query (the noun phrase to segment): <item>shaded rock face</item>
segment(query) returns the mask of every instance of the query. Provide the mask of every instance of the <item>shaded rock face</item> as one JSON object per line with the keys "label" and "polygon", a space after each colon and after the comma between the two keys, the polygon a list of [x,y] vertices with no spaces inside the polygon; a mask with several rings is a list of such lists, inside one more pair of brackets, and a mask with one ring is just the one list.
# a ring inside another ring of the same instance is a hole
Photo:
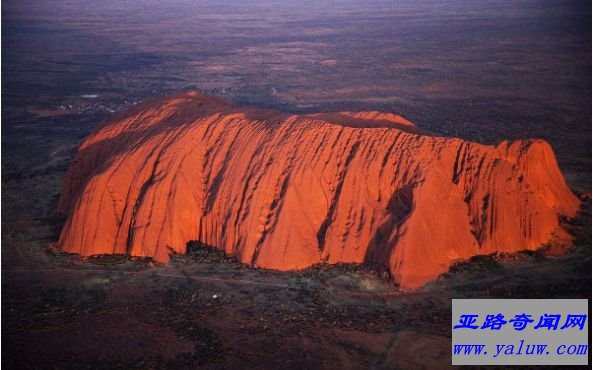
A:
{"label": "shaded rock face", "polygon": [[378,262],[389,269],[396,283],[406,288],[416,288],[447,270],[451,263],[478,254],[538,248],[545,244],[568,245],[571,237],[559,226],[559,217],[574,217],[580,204],[567,187],[550,146],[542,140],[505,142],[493,147],[452,138],[430,137],[401,116],[376,112],[342,112],[299,116],[270,111],[238,108],[217,99],[193,92],[147,102],[110,120],[82,143],[68,173],[57,210],[69,216],[58,241],[63,250],[84,255],[123,253],[168,262],[170,250],[184,254],[187,242],[194,240],[217,247],[253,266],[282,270],[301,269],[320,262]]}

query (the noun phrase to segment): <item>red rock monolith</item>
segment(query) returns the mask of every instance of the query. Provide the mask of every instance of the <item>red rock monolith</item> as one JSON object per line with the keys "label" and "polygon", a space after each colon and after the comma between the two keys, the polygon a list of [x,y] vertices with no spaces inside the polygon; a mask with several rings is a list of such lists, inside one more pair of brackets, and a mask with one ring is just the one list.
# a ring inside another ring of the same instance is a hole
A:
{"label": "red rock monolith", "polygon": [[570,237],[559,224],[560,217],[575,217],[580,203],[568,188],[559,169],[551,146],[541,140],[506,141],[494,146],[426,135],[410,122],[397,115],[375,112],[342,112],[296,116],[273,111],[236,107],[218,99],[193,92],[147,102],[116,116],[83,141],[68,172],[57,210],[68,215],[58,243],[65,251],[88,255],[119,253],[152,258],[167,263],[171,251],[184,254],[187,242],[194,240],[217,247],[251,265],[278,270],[302,269],[322,261],[360,263],[372,260],[388,267],[396,283],[406,288],[416,288],[447,271],[451,263],[480,254],[534,250],[546,244],[570,245]]}

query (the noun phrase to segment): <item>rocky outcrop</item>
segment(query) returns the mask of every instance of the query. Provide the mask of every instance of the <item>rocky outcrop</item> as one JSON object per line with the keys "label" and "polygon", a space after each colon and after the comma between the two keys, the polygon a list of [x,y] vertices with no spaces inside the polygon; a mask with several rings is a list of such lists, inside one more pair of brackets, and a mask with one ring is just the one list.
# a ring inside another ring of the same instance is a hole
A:
{"label": "rocky outcrop", "polygon": [[376,112],[344,112],[297,116],[266,110],[238,108],[217,99],[193,92],[147,102],[113,118],[82,143],[68,173],[57,211],[69,215],[58,242],[64,250],[85,255],[116,253],[150,257],[167,263],[171,251],[184,253],[188,241],[196,240],[219,248],[246,263],[265,268],[284,270],[301,269],[320,262],[380,262],[390,270],[395,282],[406,288],[415,288],[446,271],[451,263],[478,254],[539,248],[546,244],[567,245],[571,239],[558,223],[561,217],[574,217],[580,204],[567,187],[550,146],[542,140],[507,141],[492,147],[458,139],[428,136],[401,116]]}

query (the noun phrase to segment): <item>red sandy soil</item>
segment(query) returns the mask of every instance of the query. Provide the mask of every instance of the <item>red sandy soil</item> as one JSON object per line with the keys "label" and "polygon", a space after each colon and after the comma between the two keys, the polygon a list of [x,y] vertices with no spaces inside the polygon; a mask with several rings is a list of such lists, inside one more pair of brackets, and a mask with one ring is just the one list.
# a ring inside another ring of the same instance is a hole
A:
{"label": "red sandy soil", "polygon": [[572,240],[559,224],[560,217],[574,218],[580,203],[566,185],[550,146],[542,140],[523,140],[488,146],[456,139],[424,135],[412,123],[396,115],[374,112],[345,112],[295,116],[268,110],[239,108],[215,98],[192,92],[150,101],[112,118],[82,143],[67,176],[58,210],[68,215],[58,243],[62,250],[88,256],[100,254],[127,254],[167,262],[171,252],[184,253],[188,242],[194,240],[219,248],[241,262],[264,268],[283,270],[303,269],[321,262],[338,263],[376,262],[386,267],[396,283],[405,288],[416,288],[446,272],[452,263],[480,254],[538,249],[545,245],[568,246]]}

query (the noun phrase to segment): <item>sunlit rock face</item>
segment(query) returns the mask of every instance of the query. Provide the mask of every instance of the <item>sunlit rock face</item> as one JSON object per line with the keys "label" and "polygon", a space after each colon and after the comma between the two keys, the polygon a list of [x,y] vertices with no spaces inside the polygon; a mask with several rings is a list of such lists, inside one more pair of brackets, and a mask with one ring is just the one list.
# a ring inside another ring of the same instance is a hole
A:
{"label": "sunlit rock face", "polygon": [[458,139],[428,136],[399,115],[375,112],[342,112],[295,116],[267,110],[239,108],[212,97],[192,92],[146,102],[113,118],[82,142],[67,176],[57,211],[69,215],[58,242],[65,251],[85,255],[123,253],[168,262],[170,251],[184,253],[188,241],[196,240],[219,248],[243,262],[259,267],[282,270],[302,269],[320,262],[378,262],[389,269],[395,282],[405,288],[416,288],[445,272],[452,263],[478,254],[538,248],[545,244],[570,245],[570,237],[559,225],[559,217],[574,217],[580,204],[567,187],[550,146],[542,140],[504,142],[492,147]]}

